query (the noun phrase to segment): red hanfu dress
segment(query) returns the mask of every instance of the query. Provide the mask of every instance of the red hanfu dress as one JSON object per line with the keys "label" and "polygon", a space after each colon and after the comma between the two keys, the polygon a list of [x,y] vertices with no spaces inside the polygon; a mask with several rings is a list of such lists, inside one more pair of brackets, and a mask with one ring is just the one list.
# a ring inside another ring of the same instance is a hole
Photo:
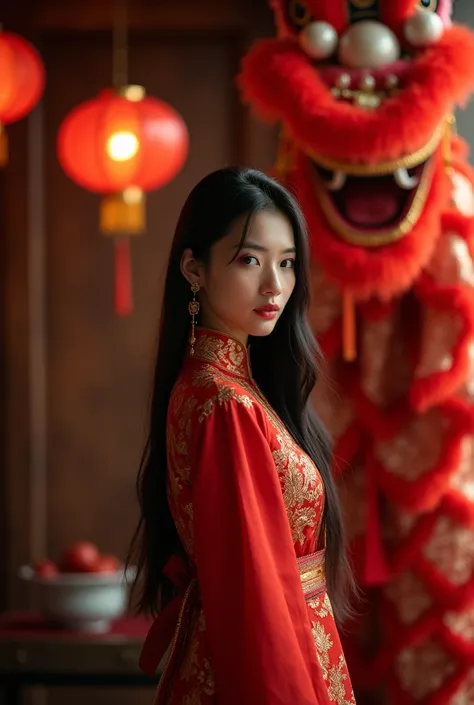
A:
{"label": "red hanfu dress", "polygon": [[157,690],[156,705],[354,705],[355,700],[325,584],[321,525],[324,502],[324,487],[316,467],[291,437],[252,380],[246,348],[236,340],[218,332],[196,328],[195,354],[188,356],[169,402],[167,435],[169,503],[188,561],[171,560],[166,570],[179,589],[179,595],[162,613],[151,630],[142,657],[143,668],[153,670],[171,639],[168,661]]}

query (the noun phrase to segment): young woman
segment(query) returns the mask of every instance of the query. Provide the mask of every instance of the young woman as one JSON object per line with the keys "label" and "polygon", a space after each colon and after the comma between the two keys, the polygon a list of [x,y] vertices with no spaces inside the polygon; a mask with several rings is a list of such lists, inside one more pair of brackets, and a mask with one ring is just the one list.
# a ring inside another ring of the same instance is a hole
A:
{"label": "young woman", "polygon": [[307,401],[316,381],[318,350],[305,318],[309,299],[307,237],[303,216],[293,197],[277,182],[256,170],[228,168],[209,174],[192,190],[181,213],[172,247],[166,280],[148,440],[138,480],[142,516],[133,545],[139,548],[138,581],[142,583],[140,610],[160,613],[150,631],[141,658],[142,669],[152,674],[168,648],[168,655],[155,702],[176,705],[348,705],[355,702],[335,622],[344,616],[351,577],[346,559],[338,503],[330,472],[330,445],[326,434]]}

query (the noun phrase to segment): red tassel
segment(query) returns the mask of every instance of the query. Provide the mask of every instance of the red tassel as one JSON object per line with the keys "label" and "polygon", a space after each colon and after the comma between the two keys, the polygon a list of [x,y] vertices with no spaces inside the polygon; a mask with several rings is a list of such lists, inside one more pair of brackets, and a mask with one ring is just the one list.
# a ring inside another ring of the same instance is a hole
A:
{"label": "red tassel", "polygon": [[115,239],[115,310],[118,316],[126,316],[130,315],[133,309],[132,288],[131,260],[130,255],[130,245],[129,238],[123,237]]}
{"label": "red tassel", "polygon": [[365,556],[363,575],[363,579],[364,585],[370,587],[385,585],[389,579],[389,572],[382,540],[376,482],[368,463],[367,486],[367,520],[366,533]]}

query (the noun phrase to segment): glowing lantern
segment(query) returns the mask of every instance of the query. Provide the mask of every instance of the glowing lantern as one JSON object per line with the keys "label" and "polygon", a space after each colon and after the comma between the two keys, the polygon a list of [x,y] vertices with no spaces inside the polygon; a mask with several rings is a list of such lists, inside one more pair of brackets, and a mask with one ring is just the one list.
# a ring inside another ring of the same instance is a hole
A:
{"label": "glowing lantern", "polygon": [[41,98],[44,89],[45,79],[45,73],[43,64],[39,54],[31,44],[16,34],[5,32],[0,30],[0,167],[6,163],[8,152],[7,141],[4,126],[20,119],[29,113]]}
{"label": "glowing lantern", "polygon": [[129,236],[139,234],[145,229],[145,205],[144,192],[161,187],[174,178],[184,164],[188,150],[188,134],[184,121],[172,107],[152,97],[146,97],[142,86],[127,86],[117,91],[106,89],[96,97],[74,108],[64,120],[58,132],[58,157],[64,171],[76,183],[88,190],[103,194],[100,222],[102,232],[114,237],[116,248],[115,308],[118,314],[127,315],[132,309]]}

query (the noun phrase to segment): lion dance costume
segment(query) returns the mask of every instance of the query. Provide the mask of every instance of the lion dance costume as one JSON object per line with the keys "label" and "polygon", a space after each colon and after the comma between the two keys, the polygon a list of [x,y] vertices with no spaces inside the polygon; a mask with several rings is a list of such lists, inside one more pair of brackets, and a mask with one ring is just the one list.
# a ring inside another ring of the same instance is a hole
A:
{"label": "lion dance costume", "polygon": [[444,0],[272,0],[279,37],[259,41],[243,59],[240,81],[243,97],[265,118],[282,123],[282,133],[276,170],[279,177],[294,188],[304,209],[311,233],[313,293],[312,323],[328,360],[330,385],[321,385],[316,401],[335,438],[335,464],[357,576],[364,592],[356,623],[348,625],[345,648],[359,703],[466,705],[474,702],[474,217],[473,174],[467,163],[465,144],[456,136],[453,112],[474,87],[474,37],[466,28],[450,25],[450,4]]}

